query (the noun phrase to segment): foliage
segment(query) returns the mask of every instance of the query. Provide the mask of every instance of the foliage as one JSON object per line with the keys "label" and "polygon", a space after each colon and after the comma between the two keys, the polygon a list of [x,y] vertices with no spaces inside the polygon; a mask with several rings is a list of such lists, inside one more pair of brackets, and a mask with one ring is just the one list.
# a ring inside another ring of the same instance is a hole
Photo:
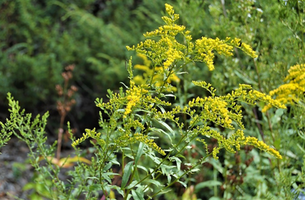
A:
{"label": "foliage", "polygon": [[[19,114],[20,109],[17,103],[9,96],[11,111],[15,116],[8,120],[6,125],[2,124],[3,129],[11,130],[6,128],[12,126],[18,130],[31,130],[29,133],[20,131],[21,137],[17,132],[13,131],[15,135],[26,142],[31,149],[32,164],[38,171],[45,168],[40,166],[32,150],[35,143],[39,142],[37,153],[41,153],[48,163],[48,168],[55,174],[49,174],[52,179],[58,183],[54,189],[54,198],[74,198],[86,191],[86,200],[95,196],[100,187],[106,197],[113,188],[125,199],[133,198],[142,199],[147,195],[151,198],[166,192],[169,187],[178,182],[186,186],[187,182],[180,181],[187,175],[198,171],[197,167],[203,164],[211,154],[216,160],[221,149],[234,153],[244,145],[251,145],[267,152],[277,157],[282,158],[278,152],[264,143],[251,136],[244,136],[241,109],[237,101],[253,104],[257,101],[264,101],[274,106],[284,108],[286,107],[269,96],[254,90],[248,85],[240,85],[238,89],[224,96],[216,96],[214,87],[203,81],[193,81],[193,84],[209,90],[210,96],[193,98],[186,104],[182,106],[173,106],[167,99],[171,97],[180,98],[166,92],[171,86],[167,80],[172,74],[181,72],[182,66],[186,66],[190,63],[197,61],[205,62],[210,70],[214,69],[213,61],[215,49],[221,55],[232,56],[233,47],[239,47],[251,56],[256,57],[255,53],[247,44],[241,43],[239,39],[227,39],[223,41],[218,39],[211,39],[203,37],[193,42],[189,31],[183,26],[178,25],[174,22],[179,19],[179,15],[175,14],[172,6],[165,4],[167,15],[162,18],[166,24],[155,31],[146,33],[146,37],[158,36],[159,40],[148,39],[129,49],[145,55],[151,60],[153,72],[145,84],[135,85],[131,59],[128,68],[130,84],[125,93],[122,88],[119,93],[109,92],[109,100],[106,104],[100,99],[96,100],[97,107],[102,109],[100,125],[104,134],[88,129],[82,138],[76,140],[72,143],[74,147],[89,138],[95,139],[93,143],[96,150],[95,157],[91,157],[91,165],[79,164],[74,171],[69,171],[72,176],[71,183],[74,187],[67,188],[63,182],[58,179],[58,167],[50,162],[47,147],[41,145],[45,144],[44,130],[46,114],[41,121],[40,131],[36,132],[35,125],[39,123],[39,116],[30,124],[31,115],[25,115],[26,124],[18,123],[23,120],[23,111]],[[206,150],[196,162],[185,163],[182,152],[197,140],[205,145]],[[115,163],[123,166],[121,188],[111,184],[114,176],[119,174],[111,172]],[[166,135],[170,142],[161,147],[155,141],[159,139],[155,133],[160,133]],[[233,130],[233,134],[226,137],[214,128],[214,125]],[[209,151],[207,143],[204,138],[216,138],[218,145]],[[155,74],[163,75],[164,79],[161,85],[157,85],[154,79]],[[140,159],[143,155],[151,165],[145,166],[141,165]],[[184,44],[177,42],[177,34],[181,34],[184,38]],[[34,137],[43,140],[38,142],[30,135],[32,131],[40,134]],[[123,155],[121,164],[116,159],[119,152]],[[181,121],[179,115],[189,116],[187,120]],[[180,167],[181,162],[189,167],[185,170]],[[166,187],[162,181],[163,177],[167,177]],[[103,114],[108,114],[107,120],[103,118]],[[156,66],[161,66],[162,70],[156,70]],[[144,170],[144,174],[138,172],[138,169]],[[81,178],[90,181],[80,182]],[[158,127],[154,123],[159,124],[165,128]],[[154,151],[158,152],[161,156],[156,155]]]}
{"label": "foliage", "polygon": [[[303,193],[305,173],[304,150],[304,56],[303,28],[304,4],[300,1],[188,1],[176,0],[173,4],[181,19],[167,3],[163,24],[154,11],[160,10],[162,2],[138,1],[105,1],[106,9],[94,13],[95,1],[52,1],[42,4],[37,2],[33,4],[28,0],[19,5],[11,1],[0,4],[5,12],[0,13],[11,17],[13,24],[1,20],[1,27],[8,27],[3,35],[7,41],[9,33],[18,28],[24,31],[15,32],[10,43],[2,43],[3,54],[0,60],[3,71],[0,79],[4,80],[2,95],[10,90],[20,99],[12,83],[20,85],[20,65],[27,67],[22,69],[33,72],[26,80],[30,89],[35,84],[35,91],[45,83],[45,65],[51,70],[49,89],[57,83],[63,66],[72,63],[76,64],[75,79],[80,89],[89,87],[88,93],[93,96],[95,91],[103,91],[109,86],[107,99],[103,94],[95,102],[100,111],[100,129],[88,128],[80,139],[71,138],[77,155],[61,159],[59,163],[52,163],[56,144],[49,146],[45,143],[45,131],[46,117],[31,119],[31,115],[21,111],[17,101],[8,96],[11,116],[2,125],[0,146],[5,145],[12,134],[26,142],[31,150],[31,163],[43,177],[36,180],[37,184],[28,184],[33,188],[55,182],[51,187],[44,188],[56,199],[97,198],[102,193],[103,197],[113,198],[116,190],[116,197],[140,199],[148,198],[185,199],[295,199]],[[144,41],[127,48],[136,52],[140,59],[136,58],[126,63],[127,74],[123,70],[125,55],[135,55],[123,51],[123,46],[135,43],[140,38]],[[79,144],[90,140],[93,151],[90,162],[85,159]],[[72,162],[78,161],[76,166],[69,170],[70,180],[60,180],[59,173]],[[36,101],[44,99],[51,90],[29,96]],[[129,84],[115,91],[120,80],[127,80],[129,74]],[[144,38],[138,34],[150,30],[157,25],[161,27],[144,34]],[[50,62],[49,55],[56,55]],[[127,13],[125,17],[121,17],[121,12]],[[50,18],[51,13],[59,18]],[[25,37],[27,42],[20,43]]]}
{"label": "foliage", "polygon": [[[83,111],[84,107],[94,110],[94,103],[89,103],[98,95],[104,95],[108,88],[114,89],[118,87],[120,81],[126,81],[126,71],[122,70],[125,64],[126,52],[123,48],[131,42],[135,42],[142,32],[153,24],[145,22],[145,26],[142,25],[148,16],[152,17],[163,7],[161,0],[152,2],[147,0],[141,1],[132,0],[124,1],[106,1],[84,0],[77,1],[67,0],[62,1],[52,0],[44,2],[34,0],[0,1],[0,25],[2,32],[0,36],[0,78],[1,82],[0,95],[1,103],[3,107],[7,92],[11,92],[27,110],[37,113],[43,110],[49,110],[56,100],[56,93],[55,86],[62,81],[61,74],[65,66],[72,64],[76,65],[72,82],[79,88],[78,100],[79,98],[83,105],[79,103],[78,108],[81,112],[72,112],[79,118],[85,118],[81,113],[88,112],[88,109]],[[1,116],[2,120],[8,116]],[[151,7],[152,11],[145,7]],[[120,16],[124,13],[124,17]]]}

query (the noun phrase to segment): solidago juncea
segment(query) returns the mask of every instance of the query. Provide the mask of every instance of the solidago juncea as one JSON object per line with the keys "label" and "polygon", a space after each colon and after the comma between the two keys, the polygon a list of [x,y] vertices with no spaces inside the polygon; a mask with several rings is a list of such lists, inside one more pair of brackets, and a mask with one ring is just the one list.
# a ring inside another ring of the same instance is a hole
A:
{"label": "solidago juncea", "polygon": [[[275,99],[284,104],[290,104],[292,105],[298,103],[303,99],[304,101],[305,83],[305,64],[299,64],[292,66],[288,71],[288,75],[285,77],[284,82],[287,82],[286,83],[271,91],[269,93],[270,96],[275,96]],[[269,104],[264,107],[262,111],[265,112],[273,106]]]}
{"label": "solidago juncea", "polygon": [[144,64],[142,65],[138,64],[134,66],[134,68],[145,72],[141,75],[136,75],[133,79],[135,83],[139,85],[144,84],[151,80],[151,82],[155,84],[155,87],[159,88],[165,85],[166,84],[167,85],[166,90],[166,92],[174,92],[178,90],[175,86],[171,85],[172,82],[179,83],[180,79],[175,73],[169,74],[167,79],[165,81],[164,78],[164,68],[159,66],[155,67],[154,70],[150,68],[151,64],[151,63],[147,58],[146,56],[142,54],[138,54],[138,56],[142,58],[144,62]]}
{"label": "solidago juncea", "polygon": [[[182,65],[197,61],[205,62],[210,71],[214,69],[213,59],[215,58],[214,52],[227,56],[232,56],[234,47],[239,48],[252,57],[257,57],[256,53],[252,50],[250,46],[242,42],[237,38],[232,39],[228,37],[224,40],[220,40],[219,38],[213,39],[205,37],[198,39],[193,43],[190,33],[184,26],[178,25],[175,22],[179,19],[179,15],[174,13],[173,7],[165,3],[166,11],[169,16],[161,17],[166,24],[153,31],[143,35],[152,39],[147,39],[135,46],[131,47],[127,47],[127,49],[136,51],[144,58],[146,65],[145,70],[150,72],[150,81],[146,82],[151,89],[153,84],[160,84],[153,77],[160,74],[167,79],[180,70]],[[215,90],[211,85],[204,82],[193,82],[194,84],[206,88],[211,94],[211,96],[202,98],[198,97],[189,101],[188,106],[180,111],[178,107],[168,115],[172,119],[174,119],[173,115],[183,112],[191,117],[189,124],[188,130],[192,130],[196,123],[202,124],[202,122],[206,122],[210,121],[226,128],[234,129],[233,122],[236,122],[240,128],[244,128],[241,121],[242,117],[239,104],[238,106],[236,101],[243,101],[252,104],[259,100],[266,102],[273,106],[285,108],[280,102],[273,100],[270,96],[251,89],[250,85],[241,85],[238,89],[227,95],[219,97],[215,96]],[[279,153],[274,153],[273,149],[255,142],[257,140],[253,139],[241,140],[243,145],[247,144],[247,141],[252,141],[251,144],[261,149],[263,149],[279,157]],[[239,143],[230,143],[231,140],[216,136],[222,147],[229,147],[239,145]],[[183,43],[180,43],[177,38],[178,33],[183,36]],[[202,108],[201,114],[198,114],[198,108]],[[164,70],[155,70],[161,66]],[[244,137],[239,130],[240,138]],[[207,127],[207,124],[203,124],[204,129]],[[152,69],[147,68],[152,64]],[[161,118],[163,113],[159,113]],[[151,61],[147,61],[148,57]]]}
{"label": "solidago juncea", "polygon": [[[180,68],[176,65],[179,61],[183,61],[185,65],[190,62],[197,61],[203,62],[207,64],[209,70],[213,70],[214,68],[213,60],[216,52],[221,55],[229,56],[233,56],[233,48],[236,47],[241,49],[253,58],[257,57],[256,52],[252,50],[250,46],[241,42],[241,40],[237,38],[232,39],[228,36],[225,40],[221,40],[218,38],[214,39],[205,37],[198,39],[194,42],[192,42],[192,37],[186,27],[174,23],[179,19],[179,15],[174,13],[173,7],[169,4],[165,4],[166,10],[169,16],[161,17],[166,24],[153,31],[145,33],[144,36],[148,38],[155,38],[159,40],[151,39],[147,39],[143,42],[131,47],[127,46],[127,50],[135,50],[139,53],[143,54],[153,61],[153,68],[156,66],[163,66],[165,71],[170,74],[172,70],[179,70],[172,67]],[[181,35],[182,37],[183,45],[176,37]]]}
{"label": "solidago juncea", "polygon": [[[280,153],[255,137],[245,136],[243,132],[242,113],[240,102],[244,102],[253,105],[258,101],[262,101],[272,106],[286,108],[280,102],[263,93],[253,90],[250,85],[240,84],[238,88],[223,96],[217,96],[212,85],[203,81],[193,81],[194,85],[201,87],[208,91],[211,95],[201,97],[187,98],[188,103],[183,105],[175,103],[180,100],[172,83],[178,83],[184,77],[179,77],[184,67],[193,62],[205,62],[210,71],[214,69],[213,60],[216,52],[221,55],[233,56],[233,47],[239,48],[252,57],[257,57],[256,53],[246,44],[242,43],[240,39],[227,37],[224,41],[218,38],[214,39],[203,37],[193,42],[190,33],[184,26],[175,24],[180,15],[174,13],[173,6],[165,4],[167,16],[161,17],[166,24],[153,31],[143,35],[149,39],[131,47],[127,47],[128,50],[135,50],[144,61],[143,65],[132,65],[131,58],[128,67],[130,81],[129,86],[125,85],[125,91],[121,88],[118,93],[109,91],[109,101],[96,100],[96,104],[101,110],[100,131],[87,130],[83,137],[73,142],[74,147],[89,137],[95,140],[93,144],[99,149],[102,162],[108,162],[109,156],[120,151],[123,155],[123,165],[125,156],[132,160],[127,165],[136,164],[132,173],[136,173],[139,156],[144,155],[148,159],[152,160],[153,166],[148,166],[147,175],[142,178],[134,175],[130,175],[132,186],[125,188],[127,172],[123,174],[123,183],[120,192],[125,194],[138,187],[152,177],[155,182],[160,175],[166,175],[170,181],[172,176],[177,181],[188,173],[192,173],[194,168],[205,162],[206,157],[212,155],[216,160],[221,148],[233,153],[238,150],[244,145],[251,145],[282,159]],[[205,155],[196,163],[190,163],[192,167],[185,171],[181,170],[179,165],[173,168],[172,159],[181,164],[182,153],[190,144],[198,141],[206,148]],[[219,145],[210,152],[207,147],[206,138],[216,138]],[[217,126],[232,130],[229,136],[219,130]],[[144,72],[142,76],[133,74],[133,69],[138,69]],[[171,186],[174,182],[168,182],[167,187]],[[163,189],[151,196],[153,197]],[[135,144],[139,145],[138,149]],[[149,183],[145,188],[149,187]]]}
{"label": "solidago juncea", "polygon": [[[269,103],[273,106],[278,107],[284,108],[284,105],[280,104],[278,101],[274,100],[269,96],[260,92],[253,90],[250,85],[240,84],[239,88],[224,96],[217,97],[215,94],[215,89],[205,82],[193,82],[194,84],[202,87],[207,89],[211,92],[212,96],[202,98],[198,97],[190,101],[189,102],[189,108],[197,108],[194,113],[199,113],[192,116],[193,120],[190,121],[190,126],[197,126],[197,131],[199,126],[197,124],[207,120],[212,121],[212,122],[225,128],[236,130],[236,132],[228,138],[226,138],[218,132],[209,128],[210,129],[206,129],[207,126],[202,126],[202,130],[201,134],[209,136],[214,138],[218,140],[219,146],[213,149],[213,155],[216,159],[216,155],[222,147],[228,151],[234,153],[235,151],[233,147],[237,150],[240,150],[240,145],[251,145],[268,152],[273,155],[279,158],[282,158],[279,152],[269,147],[269,146],[253,137],[248,137],[244,136],[242,129],[244,129],[242,121],[242,117],[241,106],[237,105],[237,101],[242,101],[251,104],[255,104],[256,101],[261,101]],[[232,125],[235,123],[237,124],[238,128],[236,128]],[[203,141],[201,138],[199,141]]]}

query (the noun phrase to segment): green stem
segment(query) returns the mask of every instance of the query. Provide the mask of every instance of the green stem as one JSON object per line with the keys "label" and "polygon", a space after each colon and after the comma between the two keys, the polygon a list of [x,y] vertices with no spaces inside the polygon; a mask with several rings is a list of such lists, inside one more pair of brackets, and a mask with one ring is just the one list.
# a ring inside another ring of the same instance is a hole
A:
{"label": "green stem", "polygon": [[156,69],[156,65],[153,64],[154,68],[153,66],[153,72],[151,76],[149,86],[151,90],[152,88],[153,78],[156,70],[154,69]]}
{"label": "green stem", "polygon": [[[154,171],[148,174],[137,183],[134,187],[136,186],[145,180],[158,170],[163,163],[167,160],[170,155],[170,153],[168,153],[157,166],[157,167],[153,170]],[[178,143],[175,145],[174,149],[178,149],[177,148],[181,143],[187,134],[183,135],[185,136],[182,136]]]}
{"label": "green stem", "polygon": [[172,75],[174,71],[173,68],[174,68],[174,64],[172,64],[170,70],[169,69],[169,74],[166,75],[166,78],[163,82],[162,87],[161,85],[161,89],[158,93],[158,96],[161,94],[164,88],[167,81],[171,74]]}
{"label": "green stem", "polygon": [[178,181],[184,176],[187,174],[196,167],[201,164],[202,164],[202,163],[205,159],[211,155],[213,154],[211,153],[208,154],[197,162],[197,164],[196,164],[189,169],[185,171],[182,175],[178,177],[173,181],[165,187],[157,192],[150,197],[152,198],[154,197],[164,190],[168,188]]}
{"label": "green stem", "polygon": [[[192,139],[191,138],[190,142],[186,143],[182,148],[181,147],[179,151],[176,151],[178,152],[174,155],[177,155],[181,153],[185,148],[187,146],[188,146],[191,142],[192,141],[197,137],[199,133],[195,135],[194,135]],[[153,180],[157,180],[161,175],[162,174],[158,174]],[[147,188],[151,183],[150,183],[144,188],[144,192]],[[186,133],[185,135],[187,135]]]}
{"label": "green stem", "polygon": [[[137,170],[136,171],[137,167],[137,163],[134,163],[134,168],[130,177],[129,182],[133,182],[132,181]],[[130,192],[132,188],[128,189],[127,188],[126,194],[125,192],[126,198]],[[131,149],[133,156],[134,159],[136,157],[133,151],[132,151],[132,147],[130,144],[130,149]]]}

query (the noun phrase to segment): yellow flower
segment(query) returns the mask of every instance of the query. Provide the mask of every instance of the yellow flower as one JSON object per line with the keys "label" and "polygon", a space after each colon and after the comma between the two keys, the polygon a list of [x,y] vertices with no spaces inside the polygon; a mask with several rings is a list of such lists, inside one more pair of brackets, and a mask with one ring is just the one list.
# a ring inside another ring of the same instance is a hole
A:
{"label": "yellow flower", "polygon": [[197,52],[197,56],[196,54],[195,59],[197,59],[206,63],[210,71],[214,70],[214,66],[213,61],[215,56],[213,52],[215,50],[220,54],[222,54],[228,56],[232,56],[233,54],[233,46],[226,44],[226,41],[223,41],[218,38],[214,39],[209,38],[205,37],[201,37],[203,38],[196,40],[195,45],[195,51]]}
{"label": "yellow flower", "polygon": [[[288,74],[283,81],[287,81],[287,83],[282,85],[275,89],[269,92],[270,97],[271,96],[276,96],[276,98],[275,99],[284,104],[293,104],[297,103],[301,100],[300,99],[304,98],[305,86],[305,64],[298,64],[293,66],[288,70]],[[269,104],[264,107],[262,111],[265,112],[272,107]]]}
{"label": "yellow flower", "polygon": [[169,15],[173,15],[174,13],[173,6],[170,5],[166,3],[165,6],[166,11]]}
{"label": "yellow flower", "polygon": [[[173,55],[169,55],[168,59],[164,62],[163,67],[155,67],[155,69],[151,69],[150,66],[150,62],[145,55],[141,54],[137,54],[143,59],[145,65],[135,65],[134,68],[137,69],[144,71],[143,75],[139,77],[139,75],[134,77],[134,82],[139,85],[141,84],[150,83],[150,79],[153,79],[152,84],[153,84],[157,87],[166,86],[165,91],[169,92],[174,91],[176,91],[176,88],[174,86],[170,85],[172,82],[176,82],[176,83],[180,82],[180,78],[172,71],[170,72],[168,68],[171,64],[170,62],[177,57],[177,54],[173,53]],[[168,77],[166,81],[169,84],[164,84],[164,76]]]}
{"label": "yellow flower", "polygon": [[[253,49],[249,46],[251,45],[246,44],[241,41],[241,39],[235,38],[233,39],[232,39],[230,43],[234,46],[241,49],[247,54],[253,58],[259,57],[258,56],[254,50],[253,52]],[[229,41],[231,39],[228,37],[225,39]]]}
{"label": "yellow flower", "polygon": [[126,98],[128,100],[127,105],[125,109],[124,116],[125,119],[126,117],[126,116],[132,112],[132,108],[137,105],[137,104],[141,99],[142,95],[147,93],[148,91],[140,87],[134,86],[134,84],[131,84],[131,89],[127,90],[126,93],[128,94]]}

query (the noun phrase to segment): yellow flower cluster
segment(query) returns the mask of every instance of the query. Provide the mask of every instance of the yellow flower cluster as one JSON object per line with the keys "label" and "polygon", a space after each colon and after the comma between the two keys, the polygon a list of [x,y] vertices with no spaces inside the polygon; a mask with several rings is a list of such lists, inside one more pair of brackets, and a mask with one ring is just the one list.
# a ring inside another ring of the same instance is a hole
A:
{"label": "yellow flower cluster", "polygon": [[299,64],[292,66],[288,71],[289,75],[284,79],[284,81],[293,80],[294,82],[298,82],[300,85],[304,86],[305,84],[305,64]]}
{"label": "yellow flower cluster", "polygon": [[129,113],[131,113],[133,107],[137,105],[137,104],[141,99],[142,95],[147,93],[148,91],[142,88],[143,87],[138,87],[133,84],[130,85],[131,89],[130,89],[126,91],[127,97],[126,97],[128,101],[127,105],[125,109],[124,115],[124,119]]}
{"label": "yellow flower cluster", "polygon": [[154,31],[148,32],[145,34],[144,35],[145,37],[158,36],[170,36],[174,37],[175,36],[179,33],[183,32],[186,29],[184,28],[186,27],[175,24],[175,20],[176,22],[179,18],[179,16],[178,14],[174,14],[174,10],[172,6],[168,4],[165,4],[165,7],[167,14],[171,17],[163,16],[162,19],[166,24],[166,25],[160,27]]}
{"label": "yellow flower cluster", "polygon": [[124,125],[123,125],[125,130],[130,130],[132,128],[136,129],[138,128],[142,130],[146,129],[145,128],[143,124],[137,120],[135,119],[129,118],[125,121]]}
{"label": "yellow flower cluster", "polygon": [[[247,54],[253,58],[254,58],[258,57],[257,53],[254,51],[253,50],[250,45],[243,43],[240,39],[236,38],[234,39],[232,39],[230,43],[234,46],[241,49],[242,50]],[[228,36],[226,39],[227,41],[231,39]]]}
{"label": "yellow flower cluster", "polygon": [[[293,66],[288,70],[288,74],[285,78],[284,81],[288,83],[279,86],[278,88],[271,91],[269,93],[270,96],[276,96],[276,100],[284,104],[293,104],[298,103],[303,97],[304,99],[305,85],[305,64],[298,64]],[[262,111],[265,112],[271,108],[272,106],[269,104],[264,107]]]}
{"label": "yellow flower cluster", "polygon": [[[240,84],[238,88],[226,95],[218,97],[215,96],[215,89],[209,84],[203,81],[197,82],[199,81],[192,81],[196,85],[202,87],[206,89],[210,92],[212,96],[203,98],[198,97],[193,99],[194,100],[189,101],[189,105],[192,109],[192,107],[198,107],[203,109],[201,115],[208,119],[209,119],[215,123],[227,128],[233,129],[232,121],[234,121],[242,128],[244,128],[241,120],[242,118],[241,110],[241,106],[237,105],[236,102],[237,100],[245,102],[251,104],[256,104],[256,101],[261,101],[266,102],[272,106],[282,108],[287,108],[282,103],[278,101],[271,98],[271,96],[265,94],[255,90],[252,90],[252,86],[244,84]],[[194,118],[191,122],[195,122]]]}
{"label": "yellow flower cluster", "polygon": [[163,66],[165,70],[169,70],[167,69],[174,63],[184,58],[184,54],[183,54],[182,50],[186,48],[185,46],[180,44],[175,40],[171,38],[167,37],[163,37],[157,42],[148,38],[144,43],[142,42],[137,45],[137,47],[133,46],[134,47],[127,47],[128,50],[136,50],[138,53],[146,55],[149,58],[154,61],[154,65],[157,66]]}
{"label": "yellow flower cluster", "polygon": [[[190,35],[190,31],[186,30],[185,26],[174,24],[179,19],[179,15],[174,13],[173,7],[165,3],[166,11],[169,16],[163,16],[162,18],[166,25],[161,26],[155,30],[144,34],[145,37],[156,37],[160,40],[147,39],[143,42],[131,47],[127,46],[127,50],[133,50],[146,55],[149,59],[153,60],[153,64],[156,66],[163,66],[166,70],[170,67],[174,67],[175,64],[180,61],[187,63],[195,61],[205,62],[210,70],[214,69],[213,61],[215,56],[215,52],[221,55],[232,56],[234,46],[239,48],[244,51],[249,55],[253,57],[257,57],[256,53],[251,48],[248,44],[242,43],[240,39],[232,39],[228,37],[226,40],[220,40],[219,38],[213,39],[205,37],[196,40],[194,44],[192,41],[192,36]],[[182,44],[177,41],[176,37],[178,34],[182,34],[184,43]]]}
{"label": "yellow flower cluster", "polygon": [[100,138],[101,134],[101,133],[95,131],[95,128],[91,130],[89,129],[85,129],[85,132],[87,132],[82,134],[84,135],[80,138],[72,142],[71,146],[74,148],[79,144],[86,140],[86,139],[91,138],[96,140],[99,145],[103,146],[105,143],[105,141]]}
{"label": "yellow flower cluster", "polygon": [[166,155],[164,151],[155,143],[153,139],[148,139],[150,138],[146,135],[141,134],[139,133],[135,133],[131,140],[131,141],[136,142],[142,142],[162,155]]}
{"label": "yellow flower cluster", "polygon": [[195,45],[195,51],[198,53],[195,55],[195,59],[206,63],[210,71],[214,70],[214,66],[213,61],[215,56],[213,52],[215,50],[220,54],[222,54],[228,56],[232,56],[233,54],[233,46],[228,45],[225,41],[223,41],[218,38],[214,39],[203,37],[200,39],[196,40]]}
{"label": "yellow flower cluster", "polygon": [[268,145],[261,141],[258,141],[258,139],[254,137],[246,137],[245,141],[241,144],[244,144],[251,145],[257,148],[267,152],[271,154],[280,159],[282,159],[282,157],[278,151],[268,146]]}
{"label": "yellow flower cluster", "polygon": [[[174,24],[170,25],[164,25],[153,31],[145,33],[144,36],[146,37],[163,36],[169,36],[173,37],[177,35],[179,33],[183,32],[185,29],[185,27],[180,25]],[[165,18],[163,17],[162,19],[167,22],[169,21],[167,17]]]}
{"label": "yellow flower cluster", "polygon": [[[215,159],[218,159],[217,154],[219,153],[220,149],[225,148],[228,152],[235,153],[237,149],[239,151],[241,146],[244,145],[250,145],[267,152],[276,157],[280,159],[282,159],[282,157],[278,151],[268,146],[268,145],[254,137],[248,136],[250,137],[246,137],[241,129],[239,129],[228,138],[226,138],[217,131],[212,129],[203,129],[197,128],[196,132],[197,131],[202,132],[200,133],[204,136],[208,136],[217,139],[218,145],[218,146],[213,148],[212,154]],[[207,145],[204,139],[198,139],[196,140],[202,143],[203,143],[207,149]]]}
{"label": "yellow flower cluster", "polygon": [[[96,105],[105,111],[110,116],[108,122],[101,120],[102,127],[106,127],[110,134],[111,135],[107,136],[111,138],[112,144],[116,147],[125,147],[131,144],[138,142],[142,142],[152,149],[165,156],[165,152],[147,135],[143,133],[147,134],[147,130],[143,124],[133,116],[126,116],[131,113],[134,107],[140,108],[147,111],[152,113],[156,113],[158,109],[154,108],[154,104],[168,106],[172,105],[168,102],[163,101],[156,97],[149,95],[148,91],[142,88],[142,86],[136,86],[131,79],[130,84],[130,89],[126,90],[126,95],[121,92],[116,94],[110,93],[110,99],[108,103],[103,103],[101,98],[96,100]],[[82,142],[90,137],[98,141],[101,146],[105,144],[105,140],[101,139],[101,134],[95,132],[95,129],[92,130],[86,129],[86,133],[82,137],[71,144],[74,146]],[[117,119],[123,115],[123,123],[121,124]],[[128,101],[125,110],[122,114],[122,109],[126,103],[126,99]],[[107,137],[104,135],[103,137]]]}
{"label": "yellow flower cluster", "polygon": [[133,81],[138,85],[145,84],[149,84],[152,78],[152,84],[153,82],[156,88],[160,87],[164,85],[164,76],[168,75],[167,76],[166,82],[169,84],[165,85],[166,86],[166,90],[165,91],[169,92],[178,90],[176,88],[176,87],[170,85],[172,81],[173,82],[179,83],[180,81],[179,77],[173,72],[172,73],[167,70],[166,70],[165,66],[163,67],[156,67],[153,69],[150,68],[150,63],[151,63],[144,54],[138,54],[138,56],[142,58],[144,62],[144,65],[140,65],[138,64],[133,67],[137,69],[144,71],[143,75],[142,76],[138,75],[134,77]]}
{"label": "yellow flower cluster", "polygon": [[149,138],[149,136],[141,134],[142,133],[135,133],[131,135],[130,136],[129,132],[121,128],[120,130],[119,128],[120,135],[118,138],[114,139],[114,143],[118,144],[121,146],[119,147],[124,147],[134,143],[141,142],[145,144],[152,149],[156,151],[162,155],[166,155],[164,151],[154,142],[154,140]]}
{"label": "yellow flower cluster", "polygon": [[[241,129],[244,129],[242,119],[241,106],[237,105],[237,101],[243,101],[251,104],[255,104],[257,100],[264,101],[273,106],[284,108],[286,107],[278,101],[273,99],[268,95],[259,92],[252,89],[251,85],[242,84],[241,83],[237,89],[226,95],[217,97],[215,94],[215,89],[209,84],[203,81],[200,82],[196,81],[192,81],[196,85],[205,88],[210,92],[212,96],[202,98],[198,97],[191,100],[188,104],[190,109],[183,109],[183,112],[187,112],[191,118],[190,122],[190,127],[197,127],[194,132],[201,132],[202,135],[215,138],[218,142],[218,147],[213,148],[213,157],[217,159],[217,155],[222,147],[228,151],[233,153],[237,150],[240,150],[240,145],[251,145],[267,152],[281,159],[282,158],[278,151],[270,147],[262,141],[258,141],[255,137],[245,137]],[[233,120],[238,125],[240,129],[237,129],[234,134],[227,138],[220,134],[217,130],[209,128],[207,130],[206,126],[202,126],[202,121],[208,121],[206,120],[230,129],[236,129],[233,125]],[[206,146],[204,139],[197,139],[201,142]],[[197,108],[192,111],[191,108]]]}
{"label": "yellow flower cluster", "polygon": [[252,90],[252,87],[249,85],[244,84],[240,84],[239,87],[230,93],[222,97],[224,99],[227,101],[234,102],[237,98],[239,101],[243,101],[249,104],[256,104],[256,101],[260,101],[265,102],[271,107],[274,107],[286,109],[286,106],[281,102],[275,99],[275,100],[269,95],[265,94],[255,90]]}
{"label": "yellow flower cluster", "polygon": [[174,11],[173,6],[170,5],[166,3],[165,6],[166,11],[170,16],[174,14]]}
{"label": "yellow flower cluster", "polygon": [[[277,150],[274,149],[268,146],[268,145],[261,141],[258,141],[258,139],[254,137],[245,137],[243,131],[239,129],[233,135],[227,139],[229,145],[235,146],[237,150],[240,150],[240,146],[243,145],[251,145],[257,148],[267,152],[276,157],[280,159],[282,159],[282,157]],[[225,147],[228,151],[227,147],[226,146]],[[232,147],[231,149],[233,150]]]}
{"label": "yellow flower cluster", "polygon": [[[228,110],[228,105],[226,101],[223,100],[219,97],[207,97],[203,98],[197,97],[197,98],[190,101],[189,100],[188,106],[189,104],[190,108],[195,107],[200,107],[204,109],[201,111],[201,115],[205,118],[210,120],[217,124],[221,125],[224,127],[228,128],[233,129],[233,126],[231,125],[232,121],[229,117],[233,114]],[[190,122],[191,126],[194,122],[194,119]]]}
{"label": "yellow flower cluster", "polygon": [[198,52],[197,53],[194,58],[204,62],[206,63],[210,71],[214,70],[214,66],[213,61],[215,56],[213,52],[214,51],[221,55],[229,56],[233,56],[233,46],[237,47],[241,49],[250,56],[254,58],[258,57],[257,56],[256,52],[252,50],[252,49],[249,44],[242,43],[240,39],[236,38],[232,39],[229,37],[226,38],[226,40],[221,40],[218,38],[214,39],[203,37],[200,39],[196,40],[195,45],[195,52]]}

